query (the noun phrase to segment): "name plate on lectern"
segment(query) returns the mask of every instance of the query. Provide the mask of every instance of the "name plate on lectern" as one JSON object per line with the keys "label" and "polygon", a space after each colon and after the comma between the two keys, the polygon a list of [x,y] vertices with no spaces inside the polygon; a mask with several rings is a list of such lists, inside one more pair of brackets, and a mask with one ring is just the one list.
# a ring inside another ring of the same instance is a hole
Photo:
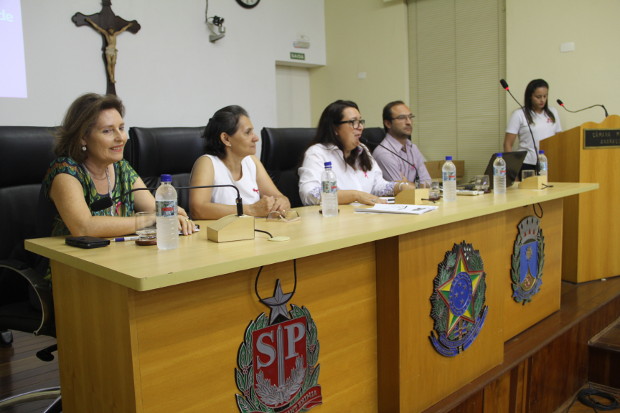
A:
{"label": "name plate on lectern", "polygon": [[606,148],[615,147],[620,147],[620,129],[584,129],[584,149]]}

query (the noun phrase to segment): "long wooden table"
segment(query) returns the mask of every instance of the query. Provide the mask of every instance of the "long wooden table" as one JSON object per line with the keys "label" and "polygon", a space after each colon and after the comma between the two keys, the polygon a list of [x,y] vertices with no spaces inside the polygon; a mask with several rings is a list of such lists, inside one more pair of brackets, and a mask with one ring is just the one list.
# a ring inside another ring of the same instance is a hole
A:
{"label": "long wooden table", "polygon": [[[237,353],[248,324],[269,309],[259,302],[253,289],[259,267],[264,266],[257,288],[262,297],[272,296],[276,279],[281,279],[284,292],[293,291],[293,259],[297,265],[297,287],[290,303],[308,308],[318,329],[320,376],[323,404],[312,411],[338,412],[421,411],[503,361],[503,342],[559,309],[560,294],[562,219],[562,198],[598,188],[596,184],[554,183],[554,187],[542,191],[509,189],[506,196],[459,197],[456,203],[440,205],[437,211],[418,216],[354,213],[352,206],[341,206],[338,218],[321,218],[317,207],[300,208],[301,221],[281,224],[256,218],[256,228],[291,237],[288,242],[271,242],[259,232],[254,240],[217,244],[206,240],[206,231],[181,239],[179,249],[165,251],[124,242],[89,251],[65,246],[63,237],[26,240],[26,249],[51,258],[64,412],[235,412]],[[456,357],[441,357],[431,346],[428,337],[433,328],[429,302],[438,265],[454,243],[468,242],[481,253],[487,278],[486,304],[490,307],[483,330],[470,348]],[[533,214],[533,205],[539,203],[544,213],[541,224],[545,237],[546,256],[543,288],[530,304],[518,304],[511,299],[510,260],[519,220]]]}

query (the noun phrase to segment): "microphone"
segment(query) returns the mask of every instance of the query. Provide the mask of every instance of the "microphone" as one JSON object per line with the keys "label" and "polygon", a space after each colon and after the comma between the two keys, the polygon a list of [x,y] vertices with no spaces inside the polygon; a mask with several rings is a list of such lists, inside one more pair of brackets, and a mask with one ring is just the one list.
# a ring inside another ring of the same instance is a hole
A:
{"label": "microphone", "polygon": [[600,104],[596,104],[585,108],[573,111],[566,108],[562,100],[557,98],[556,102],[567,111],[571,113],[576,113],[595,107],[599,106],[603,108],[605,114],[605,118],[609,117],[608,116],[608,113],[604,105]]}
{"label": "microphone", "polygon": [[[416,174],[414,180],[419,179],[419,175],[416,166],[411,162],[401,156],[393,150],[389,148],[388,148],[380,143],[376,145],[380,146],[388,151],[394,155],[413,168]],[[369,143],[366,138],[360,138],[361,142],[367,145],[369,145]]]}
{"label": "microphone", "polygon": [[97,200],[93,201],[90,205],[90,209],[94,212],[106,209],[111,207],[118,201],[134,192],[142,190],[147,190],[152,191],[157,189],[155,188],[142,187],[144,188],[135,188],[130,190],[123,193],[119,196],[112,199],[109,194]]}
{"label": "microphone", "polygon": [[234,188],[237,194],[237,198],[235,200],[237,212],[237,216],[241,216],[244,215],[243,210],[243,205],[241,196],[240,192],[236,186],[231,184],[222,184],[220,185],[212,185],[196,186],[178,187],[175,189],[197,189],[208,188],[225,187],[229,187]]}
{"label": "microphone", "polygon": [[[112,199],[109,194],[91,203],[89,208],[93,211],[99,211],[110,207],[114,205],[114,203],[136,191],[145,190],[153,191],[158,188],[141,187],[143,188],[135,188],[123,193],[119,196]],[[240,192],[237,187],[231,184],[223,184],[221,185],[190,186],[184,187],[175,187],[175,189],[197,189],[206,188],[227,187],[231,187],[235,189],[237,193],[236,204],[237,216],[243,216],[243,206]]]}
{"label": "microphone", "polygon": [[[538,149],[531,127],[528,121],[526,115],[526,122],[531,135],[532,141],[534,147],[536,162],[536,173],[538,176],[539,172]],[[509,86],[505,79],[500,79],[500,84],[508,93],[512,98],[519,106],[522,110],[525,116],[526,112],[525,107],[520,104],[520,103],[509,90]]]}

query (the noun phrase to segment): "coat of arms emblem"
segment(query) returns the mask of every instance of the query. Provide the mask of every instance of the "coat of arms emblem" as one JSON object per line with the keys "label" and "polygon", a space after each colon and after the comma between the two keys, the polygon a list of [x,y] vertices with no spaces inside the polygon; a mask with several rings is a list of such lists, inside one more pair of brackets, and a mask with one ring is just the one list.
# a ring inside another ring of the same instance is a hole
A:
{"label": "coat of arms emblem", "polygon": [[430,300],[432,305],[431,316],[434,321],[434,328],[429,338],[436,351],[444,356],[452,357],[467,349],[473,342],[482,328],[485,320],[488,308],[485,304],[486,290],[486,276],[483,266],[483,261],[478,251],[473,249],[472,244],[467,244],[463,241],[459,244],[454,244],[452,250],[447,252],[444,259],[439,265],[438,273],[434,280],[434,290]]}
{"label": "coat of arms emblem", "polygon": [[321,387],[318,383],[320,368],[318,363],[319,347],[316,327],[307,308],[291,305],[291,311],[286,311],[286,305],[294,293],[283,293],[278,279],[273,297],[259,300],[271,309],[269,318],[263,313],[250,323],[245,332],[245,336],[238,353],[238,367],[235,371],[236,384],[242,394],[236,394],[237,405],[241,413],[294,413],[307,411],[311,408],[322,403]]}
{"label": "coat of arms emblem", "polygon": [[533,296],[539,292],[542,284],[542,279],[544,263],[544,236],[539,224],[539,219],[534,216],[528,216],[521,221],[518,225],[519,232],[514,244],[514,251],[512,257],[511,275],[513,294],[513,300],[524,305],[532,300]]}

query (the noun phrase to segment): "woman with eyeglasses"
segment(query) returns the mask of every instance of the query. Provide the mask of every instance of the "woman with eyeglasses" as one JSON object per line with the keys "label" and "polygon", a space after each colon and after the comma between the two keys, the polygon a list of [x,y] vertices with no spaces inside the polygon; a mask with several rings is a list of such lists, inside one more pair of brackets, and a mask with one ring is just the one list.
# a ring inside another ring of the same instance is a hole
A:
{"label": "woman with eyeglasses", "polygon": [[365,122],[361,117],[357,104],[351,101],[338,100],[332,103],[325,108],[319,120],[316,136],[305,153],[303,163],[299,170],[300,179],[299,184],[300,197],[304,205],[314,205],[320,203],[321,191],[321,175],[324,169],[324,162],[332,162],[332,168],[336,175],[338,188],[338,204],[348,204],[354,202],[370,205],[387,202],[379,197],[394,195],[411,185],[405,182],[391,182],[383,179],[381,170],[368,149],[360,140]]}
{"label": "woman with eyeglasses", "polygon": [[[283,214],[290,209],[290,201],[276,187],[261,162],[256,157],[256,145],[259,140],[248,114],[241,106],[231,105],[218,110],[209,121],[204,131],[206,153],[195,161],[191,176],[190,186],[217,185],[233,185],[238,188],[243,202],[243,210],[246,215],[264,217],[273,212]],[[229,187],[192,189],[190,193],[190,208],[193,219],[217,219],[236,212],[235,201],[237,197],[236,189]]]}

